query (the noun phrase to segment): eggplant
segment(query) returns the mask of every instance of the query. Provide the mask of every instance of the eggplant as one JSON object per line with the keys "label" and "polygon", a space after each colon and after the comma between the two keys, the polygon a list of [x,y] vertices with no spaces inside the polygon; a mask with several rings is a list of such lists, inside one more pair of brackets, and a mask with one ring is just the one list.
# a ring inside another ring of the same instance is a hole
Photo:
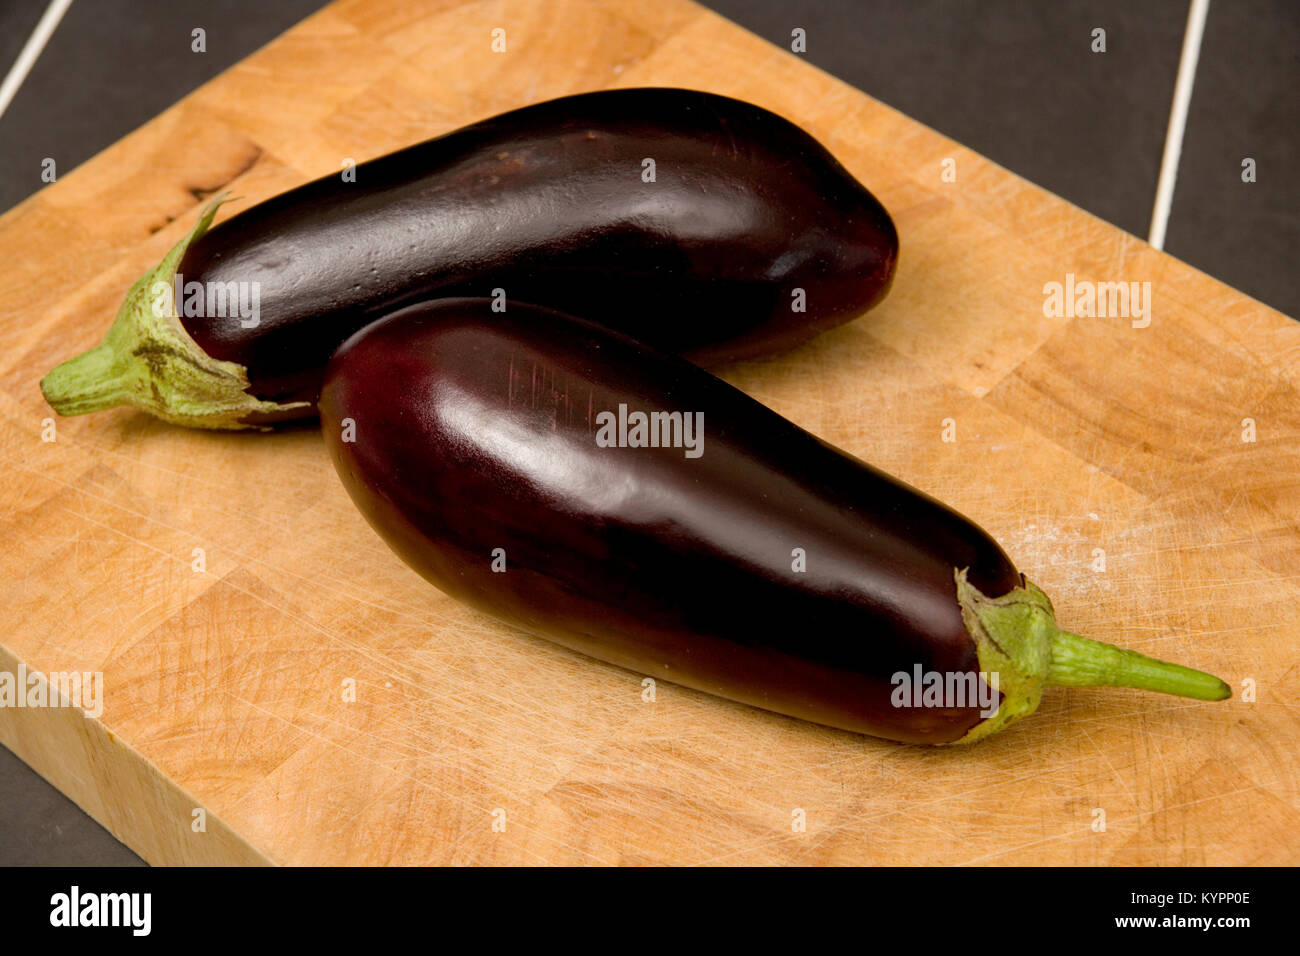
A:
{"label": "eggplant", "polygon": [[633,671],[824,725],[898,741],[933,744],[976,741],[1033,712],[1046,686],[1128,686],[1216,701],[1231,696],[1227,684],[1210,675],[1068,633],[1057,626],[1052,605],[987,533],[953,510],[814,436],[692,363],[587,321],[533,307],[494,314],[487,300],[446,300],[413,306],[369,325],[342,344],[327,366],[320,404],[322,430],[334,465],[355,505],[401,559],[444,592],[517,627]]}
{"label": "eggplant", "polygon": [[506,113],[357,166],[354,175],[333,174],[279,195],[208,230],[221,198],[204,210],[195,229],[131,289],[104,344],[54,369],[41,384],[47,401],[60,414],[73,415],[128,403],[177,424],[235,429],[313,415],[325,361],[348,335],[401,306],[440,297],[497,296],[499,307],[528,302],[583,316],[666,350],[709,364],[765,355],[797,344],[868,310],[886,294],[895,269],[899,239],[887,211],[816,140],[788,121],[755,105],[699,91],[651,88],[605,91],[565,97]]}

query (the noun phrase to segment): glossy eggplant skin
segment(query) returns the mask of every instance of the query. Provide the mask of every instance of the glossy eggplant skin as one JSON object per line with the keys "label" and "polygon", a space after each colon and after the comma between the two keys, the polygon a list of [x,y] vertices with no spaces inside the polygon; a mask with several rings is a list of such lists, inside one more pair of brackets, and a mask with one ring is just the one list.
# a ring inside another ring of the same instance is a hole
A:
{"label": "glossy eggplant skin", "polygon": [[[1009,593],[1023,579],[993,538],[954,511],[819,439],[699,367],[590,323],[529,307],[494,315],[485,302],[460,300],[415,306],[374,323],[344,343],[329,363],[320,403],[323,434],[343,483],[366,518],[405,562],[446,593],[528,631],[637,672],[830,726],[912,743],[943,743],[959,739],[981,719],[977,708],[897,708],[891,705],[892,674],[914,671],[979,672],[976,646],[961,619],[953,569],[968,568],[970,581],[987,594]],[[603,447],[597,443],[601,411],[616,412],[621,403],[634,410],[703,412],[703,453],[692,459],[682,447]],[[793,549],[804,549],[806,571],[794,571]],[[506,571],[493,571],[494,549],[503,549]]]}
{"label": "glossy eggplant skin", "polygon": [[[773,113],[736,99],[681,89],[626,89],[566,97],[515,110],[357,166],[353,183],[333,174],[270,199],[209,230],[186,251],[178,270],[187,282],[260,284],[260,319],[255,328],[227,318],[181,317],[187,332],[209,356],[246,366],[252,394],[267,401],[315,401],[325,361],[351,332],[400,307],[435,297],[496,294],[573,313],[705,364],[752,357],[787,348],[866,311],[887,293],[899,249],[895,227],[882,205],[807,133]],[[646,159],[654,160],[654,182],[644,182]],[[800,288],[805,311],[795,311]],[[284,416],[311,415],[310,407]]]}

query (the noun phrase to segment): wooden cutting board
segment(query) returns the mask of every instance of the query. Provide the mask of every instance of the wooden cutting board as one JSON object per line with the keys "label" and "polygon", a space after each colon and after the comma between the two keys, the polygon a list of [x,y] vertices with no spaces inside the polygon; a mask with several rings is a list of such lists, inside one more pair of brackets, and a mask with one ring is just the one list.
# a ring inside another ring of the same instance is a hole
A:
{"label": "wooden cutting board", "polygon": [[[0,740],[151,863],[413,864],[436,863],[908,863],[1243,864],[1300,862],[1297,636],[1300,632],[1300,325],[1024,181],[704,9],[679,0],[646,3],[339,0],[0,219],[0,670],[102,672],[103,709],[0,708]],[[190,227],[205,196],[227,186],[243,197],[223,217],[305,180],[512,107],[586,89],[642,85],[689,86],[745,98],[807,127],[886,203],[901,230],[902,260],[892,295],[878,311],[783,358],[728,369],[725,377],[805,427],[954,505],[993,532],[1028,575],[1053,595],[1064,627],[1223,675],[1237,696],[1215,705],[1120,690],[1051,691],[1035,717],[971,749],[922,749],[834,732],[664,684],[646,702],[639,675],[581,658],[455,605],[399,563],[353,509],[310,427],[272,435],[187,432],[124,409],[54,423],[36,385],[48,368],[99,341],[127,287]],[[1045,316],[1046,283],[1151,282],[1151,320]],[[493,28],[506,29],[506,53],[492,52]]]}

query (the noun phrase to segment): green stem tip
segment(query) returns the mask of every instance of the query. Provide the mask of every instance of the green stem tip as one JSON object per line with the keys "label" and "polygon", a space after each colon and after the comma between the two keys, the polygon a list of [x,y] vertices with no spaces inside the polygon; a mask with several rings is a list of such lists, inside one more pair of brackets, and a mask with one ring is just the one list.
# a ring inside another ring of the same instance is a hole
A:
{"label": "green stem tip", "polygon": [[238,429],[252,427],[245,422],[249,415],[275,413],[307,403],[284,405],[263,401],[250,394],[246,368],[236,363],[218,360],[208,355],[187,332],[178,315],[172,292],[176,271],[188,247],[206,232],[227,195],[219,195],[207,204],[193,229],[167,253],[158,265],[134,282],[102,343],[54,368],[39,384],[47,403],[62,416],[80,415],[123,405],[133,406],[166,421],[187,426],[215,429]]}
{"label": "green stem tip", "polygon": [[1056,623],[1053,607],[1046,594],[1029,581],[1001,597],[987,597],[968,581],[965,569],[954,569],[958,596],[965,625],[976,643],[981,672],[995,676],[1003,699],[996,714],[976,725],[959,743],[967,743],[989,735],[1037,709],[1044,687],[1129,687],[1209,701],[1231,698],[1231,688],[1224,681],[1208,673],[1153,658],[1063,630]]}

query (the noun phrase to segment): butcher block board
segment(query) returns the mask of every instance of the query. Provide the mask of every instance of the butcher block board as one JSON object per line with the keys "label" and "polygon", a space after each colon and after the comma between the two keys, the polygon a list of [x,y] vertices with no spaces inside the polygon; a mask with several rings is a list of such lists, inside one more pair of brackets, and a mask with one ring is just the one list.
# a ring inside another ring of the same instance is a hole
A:
{"label": "butcher block board", "polygon": [[[102,673],[103,708],[0,708],[0,740],[147,860],[156,864],[1295,864],[1300,830],[1300,639],[1300,325],[1017,177],[710,12],[686,2],[437,2],[338,0],[0,219],[0,671]],[[206,196],[225,188],[240,196],[223,217],[308,179],[513,107],[583,90],[638,85],[690,86],[751,100],[806,126],[885,202],[901,231],[902,260],[890,298],[875,312],[788,355],[724,370],[726,378],[803,426],[950,503],[990,530],[1055,602],[1064,627],[1221,674],[1235,689],[1231,702],[1209,704],[1126,690],[1049,691],[1037,715],[973,748],[918,748],[833,731],[661,683],[650,701],[640,675],[585,659],[460,607],[393,557],[348,501],[313,428],[227,435],[184,430],[124,409],[51,423],[37,386],[43,372],[100,339],[128,286],[190,228]],[[1044,286],[1079,281],[1151,282],[1151,319],[1044,316]],[[506,29],[507,52],[492,51],[493,28]]]}

